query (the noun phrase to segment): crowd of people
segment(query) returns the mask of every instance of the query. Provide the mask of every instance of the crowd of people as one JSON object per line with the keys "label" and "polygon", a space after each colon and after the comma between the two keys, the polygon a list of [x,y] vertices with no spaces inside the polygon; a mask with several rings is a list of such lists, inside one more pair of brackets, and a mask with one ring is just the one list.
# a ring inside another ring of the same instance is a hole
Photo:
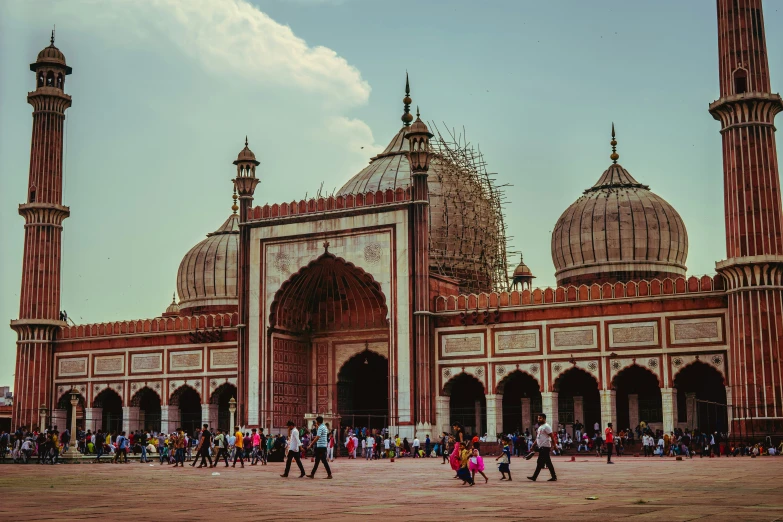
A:
{"label": "crowd of people", "polygon": [[[12,433],[0,430],[0,461],[9,457],[16,463],[54,464],[61,461],[63,453],[74,451],[97,462],[127,463],[136,460],[184,467],[185,462],[202,467],[215,467],[221,461],[226,465],[266,465],[269,461],[287,462],[286,477],[293,459],[301,467],[301,458],[320,456],[319,448],[323,448],[322,462],[330,477],[328,462],[333,462],[338,455],[366,460],[438,457],[454,466],[457,457],[461,465],[454,470],[468,469],[472,480],[477,472],[485,478],[481,444],[487,442],[486,434],[468,436],[461,424],[455,423],[451,433],[445,432],[433,440],[429,435],[411,440],[389,432],[388,428],[344,427],[341,435],[325,423],[317,422],[310,428],[298,427],[290,422],[287,433],[266,436],[263,428],[243,430],[235,426],[233,430],[214,429],[208,425],[189,433],[180,428],[170,433],[145,430],[110,432],[77,429],[74,435],[67,428],[61,432],[57,426],[28,430],[21,428]],[[610,462],[612,453],[621,456],[629,452],[646,457],[685,456],[774,456],[783,453],[783,442],[776,447],[770,440],[755,443],[731,441],[725,433],[696,431],[687,432],[678,428],[669,433],[653,429],[644,421],[634,429],[621,429],[616,432],[610,426],[601,433],[597,424],[589,434],[577,420],[570,434],[562,424],[550,435],[547,453],[562,455],[574,451],[578,453],[594,453]],[[500,451],[497,459],[503,479],[511,481],[510,457],[530,457],[536,452],[540,453],[539,435],[542,425],[551,430],[544,417],[530,429],[501,435],[497,439]]]}

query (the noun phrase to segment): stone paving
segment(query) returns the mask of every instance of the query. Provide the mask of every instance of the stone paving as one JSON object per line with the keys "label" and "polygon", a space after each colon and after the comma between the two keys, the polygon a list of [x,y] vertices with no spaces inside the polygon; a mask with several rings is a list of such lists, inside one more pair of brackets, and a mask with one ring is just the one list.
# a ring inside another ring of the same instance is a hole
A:
{"label": "stone paving", "polygon": [[[440,459],[403,459],[393,462],[338,459],[333,465],[334,480],[325,480],[325,472],[320,468],[316,479],[298,478],[292,469],[291,478],[281,479],[283,463],[241,468],[196,469],[144,464],[5,465],[0,466],[0,520],[102,519],[107,520],[241,520],[346,520],[373,519],[448,521],[483,519],[508,520],[538,519],[557,520],[595,520],[622,519],[666,521],[706,520],[783,521],[783,457],[698,459],[679,461],[673,459],[622,457],[612,467],[593,456],[555,459],[559,482],[547,482],[546,470],[535,484],[525,479],[535,466],[535,460],[512,459],[513,482],[501,482],[492,457],[486,457],[488,485],[480,481],[473,487],[461,486],[448,465],[441,465]],[[304,463],[308,474],[312,465],[309,461]]]}

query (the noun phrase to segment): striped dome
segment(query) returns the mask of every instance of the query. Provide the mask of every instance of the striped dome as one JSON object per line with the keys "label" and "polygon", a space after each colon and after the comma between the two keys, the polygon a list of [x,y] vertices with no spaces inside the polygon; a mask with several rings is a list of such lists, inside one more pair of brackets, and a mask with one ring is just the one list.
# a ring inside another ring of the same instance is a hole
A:
{"label": "striped dome", "polygon": [[584,191],[583,195],[566,210],[559,219],[552,234],[551,249],[558,285],[599,283],[681,276],[685,275],[688,246],[687,232],[681,217],[673,207],[636,180],[618,164],[612,164],[594,186]]}
{"label": "striped dome", "polygon": [[212,311],[235,310],[237,306],[237,274],[239,243],[239,217],[233,213],[215,232],[208,234],[206,238],[191,249],[184,257],[179,267],[177,279],[177,288],[180,299],[179,306],[182,314],[197,313],[203,311]]}

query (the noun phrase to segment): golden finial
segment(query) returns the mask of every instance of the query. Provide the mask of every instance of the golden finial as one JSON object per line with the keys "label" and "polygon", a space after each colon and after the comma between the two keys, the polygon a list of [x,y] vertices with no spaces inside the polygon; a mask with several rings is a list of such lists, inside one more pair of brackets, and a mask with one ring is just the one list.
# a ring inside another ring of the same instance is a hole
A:
{"label": "golden finial", "polygon": [[410,94],[409,80],[407,70],[406,73],[406,78],[405,95],[403,99],[404,107],[404,112],[401,118],[405,127],[409,126],[413,119],[412,115],[410,113],[410,105],[412,101]]}
{"label": "golden finial", "polygon": [[618,159],[619,159],[619,155],[616,151],[616,148],[617,142],[615,138],[615,131],[614,124],[612,121],[612,128],[611,133],[612,139],[610,143],[612,147],[612,153],[609,158],[613,161],[613,164],[616,164]]}
{"label": "golden finial", "polygon": [[237,200],[238,198],[236,190],[236,186],[234,183],[233,196],[232,194],[233,203],[231,208],[234,215],[236,215],[237,211],[239,207],[237,205]]}

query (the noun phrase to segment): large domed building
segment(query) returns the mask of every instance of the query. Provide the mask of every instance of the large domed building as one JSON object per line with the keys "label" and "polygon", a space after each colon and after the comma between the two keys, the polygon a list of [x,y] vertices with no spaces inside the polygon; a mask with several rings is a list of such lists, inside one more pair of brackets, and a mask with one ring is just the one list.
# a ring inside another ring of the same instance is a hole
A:
{"label": "large domed building", "polygon": [[[633,429],[643,421],[652,429],[780,435],[783,431],[781,384],[772,361],[783,358],[783,342],[774,327],[783,323],[783,229],[773,121],[783,104],[770,90],[763,30],[747,32],[762,19],[759,0],[718,0],[720,98],[709,107],[723,127],[727,259],[716,264],[719,275],[685,276],[689,237],[677,211],[619,164],[613,131],[611,165],[558,219],[550,241],[558,288],[532,288],[534,270],[522,261],[508,275],[501,200],[477,152],[410,115],[411,98],[406,84],[402,126],[385,149],[333,195],[291,202],[254,205],[255,189],[266,175],[247,143],[233,162],[235,203],[226,221],[186,253],[178,269],[176,296],[162,314],[146,319],[74,325],[60,309],[61,236],[70,209],[62,204],[62,160],[65,113],[72,103],[62,79],[72,71],[53,41],[32,64],[37,88],[26,97],[34,110],[28,193],[19,211],[26,221],[19,318],[10,322],[17,335],[13,426],[54,425],[116,431],[194,429],[199,426],[265,428],[267,434],[286,433],[288,419],[303,427],[320,414],[335,428],[357,427],[382,428],[406,438],[433,436],[460,422],[468,434],[486,435],[490,453],[497,434],[531,429],[542,411],[552,426],[584,423],[590,436],[595,423]],[[710,415],[701,417],[699,404],[711,404]],[[737,61],[751,52],[759,59]]]}
{"label": "large domed building", "polygon": [[559,218],[552,233],[551,251],[559,286],[679,277],[685,276],[688,248],[688,239],[685,225],[676,210],[662,198],[650,191],[649,186],[640,183],[617,162],[615,131],[612,125],[612,163],[593,186],[587,189]]}

